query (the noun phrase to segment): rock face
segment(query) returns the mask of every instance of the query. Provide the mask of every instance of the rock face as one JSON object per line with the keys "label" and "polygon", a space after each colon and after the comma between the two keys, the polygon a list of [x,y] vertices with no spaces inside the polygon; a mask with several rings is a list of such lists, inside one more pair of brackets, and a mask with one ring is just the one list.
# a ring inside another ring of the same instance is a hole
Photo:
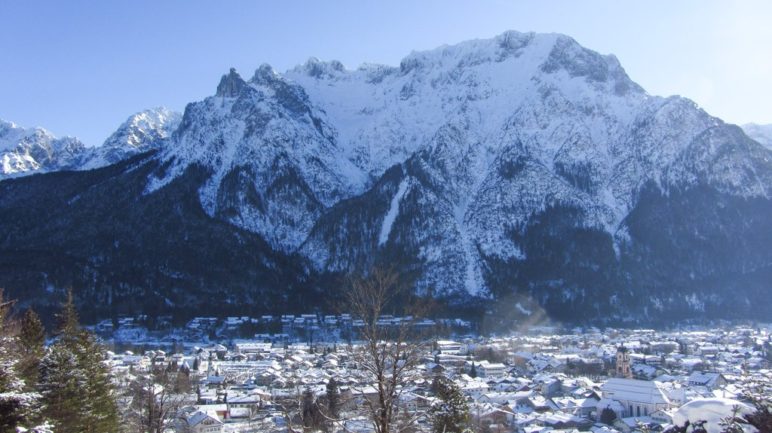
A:
{"label": "rock face", "polygon": [[[126,190],[141,189],[139,204],[175,190],[190,208],[151,211],[184,214],[200,207],[196,220],[257,238],[285,264],[275,272],[303,269],[286,295],[334,291],[326,277],[385,263],[412,272],[417,292],[439,297],[453,307],[496,298],[499,305],[520,305],[513,314],[522,315],[539,306],[556,319],[591,322],[647,321],[696,317],[770,317],[758,308],[758,299],[772,300],[772,220],[772,153],[735,127],[705,113],[687,98],[650,96],[628,77],[616,58],[587,50],[565,35],[508,32],[490,40],[477,40],[408,55],[398,67],[367,65],[351,71],[338,62],[311,61],[281,75],[265,64],[247,81],[233,69],[223,77],[214,96],[188,105],[178,127],[159,151],[136,161],[129,173],[110,168],[115,184],[128,183]],[[213,282],[207,275],[169,268],[202,294]],[[217,287],[238,298],[243,293],[226,279],[217,279]],[[26,237],[0,233],[5,245],[27,246]],[[28,186],[24,182],[5,184],[6,194],[14,195]],[[166,235],[184,242],[185,236],[172,228]],[[6,199],[0,206],[21,206]],[[277,288],[261,285],[266,294]],[[133,247],[153,249],[153,243]],[[106,252],[105,264],[115,258]]]}
{"label": "rock face", "polygon": [[230,68],[229,74],[223,76],[217,88],[216,96],[225,97],[237,97],[242,90],[246,87],[246,84],[234,68]]}

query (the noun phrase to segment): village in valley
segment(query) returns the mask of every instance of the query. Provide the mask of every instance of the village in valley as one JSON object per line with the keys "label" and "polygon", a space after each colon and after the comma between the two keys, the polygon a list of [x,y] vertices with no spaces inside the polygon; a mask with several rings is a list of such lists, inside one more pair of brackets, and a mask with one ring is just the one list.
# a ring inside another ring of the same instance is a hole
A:
{"label": "village in valley", "polygon": [[[716,410],[719,418],[752,410],[751,396],[772,395],[772,325],[730,326],[719,328],[685,328],[676,330],[571,328],[535,325],[506,336],[475,336],[470,323],[459,319],[421,319],[381,316],[376,325],[381,328],[398,327],[409,321],[412,329],[422,336],[416,347],[421,351],[396,390],[395,419],[405,423],[398,431],[432,431],[432,408],[437,406],[437,384],[439,379],[450,381],[461,394],[468,413],[467,428],[479,432],[611,432],[662,431],[685,422],[694,411]],[[377,385],[356,354],[369,343],[361,339],[362,322],[347,314],[325,315],[308,314],[258,317],[194,318],[180,329],[168,327],[163,331],[150,331],[142,325],[147,317],[129,318],[102,322],[93,328],[114,349],[107,354],[119,395],[126,401],[137,398],[137,388],[149,391],[168,431],[213,432],[290,432],[294,431],[367,432],[374,430],[364,406],[378,395]]]}

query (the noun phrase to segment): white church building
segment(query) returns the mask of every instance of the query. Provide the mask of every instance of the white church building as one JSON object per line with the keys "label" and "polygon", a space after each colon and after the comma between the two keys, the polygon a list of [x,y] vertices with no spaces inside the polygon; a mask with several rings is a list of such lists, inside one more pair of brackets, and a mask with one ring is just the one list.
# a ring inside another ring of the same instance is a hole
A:
{"label": "white church building", "polygon": [[648,416],[659,410],[672,407],[671,403],[659,386],[658,382],[620,378],[611,378],[601,386],[602,395],[603,399],[613,400],[619,403],[623,409],[622,417],[641,417]]}

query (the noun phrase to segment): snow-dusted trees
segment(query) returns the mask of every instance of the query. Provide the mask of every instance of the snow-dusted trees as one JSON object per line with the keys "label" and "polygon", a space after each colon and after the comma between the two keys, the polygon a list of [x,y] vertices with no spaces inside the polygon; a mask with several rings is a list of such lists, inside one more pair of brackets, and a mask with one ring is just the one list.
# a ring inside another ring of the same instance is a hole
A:
{"label": "snow-dusted trees", "polygon": [[[406,431],[412,428],[416,418],[397,417],[403,386],[416,378],[418,365],[425,350],[426,343],[416,331],[416,321],[425,311],[409,289],[409,285],[405,283],[395,271],[374,268],[367,276],[351,279],[347,297],[347,305],[363,344],[352,347],[352,354],[363,375],[364,383],[372,383],[373,390],[359,390],[363,406],[372,422],[375,433],[386,433]],[[399,316],[400,320],[391,319],[390,315]]]}
{"label": "snow-dusted trees", "polygon": [[58,433],[78,432],[95,433],[118,432],[117,413],[108,368],[104,363],[102,347],[97,343],[93,335],[80,328],[71,295],[64,306],[58,340],[48,348],[44,349],[45,331],[37,315],[29,309],[19,322],[8,319],[10,303],[2,301],[2,293],[0,289],[0,432],[24,431],[35,432],[45,432],[50,430],[48,422],[52,423]]}
{"label": "snow-dusted trees", "polygon": [[76,431],[79,425],[81,396],[80,391],[84,386],[85,380],[83,373],[78,367],[78,361],[76,355],[67,347],[61,345],[51,349],[49,349],[41,362],[41,380],[40,389],[45,404],[44,411],[47,417],[53,421],[58,431]]}
{"label": "snow-dusted trees", "polygon": [[14,432],[17,428],[27,426],[36,420],[35,408],[39,405],[37,393],[28,391],[28,386],[25,382],[19,370],[20,369],[18,352],[20,348],[17,324],[9,318],[9,309],[13,302],[6,302],[3,297],[3,292],[0,288],[0,432]]}
{"label": "snow-dusted trees", "polygon": [[469,427],[470,416],[468,405],[464,396],[459,387],[453,381],[439,375],[434,381],[432,387],[438,400],[432,406],[429,411],[432,421],[434,433],[461,433],[467,431]]}
{"label": "snow-dusted trees", "polygon": [[40,391],[44,408],[43,413],[54,425],[58,433],[80,432],[91,433],[114,432],[118,431],[118,415],[114,389],[111,381],[109,368],[104,362],[104,350],[91,333],[81,329],[70,292],[61,314],[57,341],[47,348],[40,365]]}
{"label": "snow-dusted trees", "polygon": [[164,433],[175,421],[180,409],[186,405],[193,404],[194,400],[189,393],[189,385],[186,371],[179,369],[156,368],[146,374],[138,376],[130,385],[128,391],[128,402],[123,414],[126,431],[134,432]]}
{"label": "snow-dusted trees", "polygon": [[[0,432],[51,433],[50,425],[42,418],[40,395],[35,391],[37,387],[37,375],[29,369],[39,361],[39,357],[35,358],[37,344],[42,344],[43,335],[42,328],[37,328],[39,321],[31,327],[27,319],[31,317],[28,311],[21,323],[10,318],[9,310],[13,302],[6,302],[3,298],[3,290],[0,288]],[[34,338],[29,338],[30,331],[35,334]]]}

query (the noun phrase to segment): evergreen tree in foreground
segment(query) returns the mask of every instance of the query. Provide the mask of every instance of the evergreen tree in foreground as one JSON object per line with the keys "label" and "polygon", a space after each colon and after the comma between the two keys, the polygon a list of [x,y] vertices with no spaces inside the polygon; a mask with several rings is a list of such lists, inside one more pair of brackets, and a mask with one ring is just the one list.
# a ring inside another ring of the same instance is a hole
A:
{"label": "evergreen tree in foreground", "polygon": [[91,333],[81,329],[70,291],[67,300],[63,307],[56,342],[47,349],[40,365],[40,389],[43,399],[45,416],[53,422],[58,433],[110,433],[118,431],[118,414],[114,390],[110,378],[110,371],[108,366],[104,364],[104,350]]}
{"label": "evergreen tree in foreground", "polygon": [[[34,425],[40,419],[36,409],[40,406],[39,396],[36,392],[31,392],[20,371],[19,352],[22,348],[19,339],[18,332],[19,328],[17,323],[9,318],[9,311],[13,302],[6,302],[3,298],[3,290],[0,288],[0,432],[15,432],[20,429]],[[45,426],[32,427],[32,431],[39,432],[45,431]]]}
{"label": "evergreen tree in foreground", "polygon": [[13,432],[28,420],[31,415],[31,409],[36,403],[36,395],[24,392],[25,383],[19,374],[16,353],[19,347],[15,324],[8,317],[10,307],[13,303],[4,301],[2,290],[0,288],[0,432]]}
{"label": "evergreen tree in foreground", "polygon": [[763,390],[759,390],[759,397],[752,397],[751,399],[756,410],[752,413],[744,416],[745,423],[752,425],[760,432],[772,432],[772,397],[762,395]]}
{"label": "evergreen tree in foreground", "polygon": [[433,421],[433,433],[461,433],[467,431],[470,418],[468,405],[459,387],[452,381],[442,376],[438,376],[435,380],[433,387],[436,391],[436,397],[440,400],[433,404],[429,411]]}
{"label": "evergreen tree in foreground", "polygon": [[21,320],[19,334],[18,338],[19,342],[19,372],[26,385],[26,390],[35,390],[39,381],[39,372],[40,362],[45,352],[45,330],[38,316],[32,309],[28,309],[23,316]]}

